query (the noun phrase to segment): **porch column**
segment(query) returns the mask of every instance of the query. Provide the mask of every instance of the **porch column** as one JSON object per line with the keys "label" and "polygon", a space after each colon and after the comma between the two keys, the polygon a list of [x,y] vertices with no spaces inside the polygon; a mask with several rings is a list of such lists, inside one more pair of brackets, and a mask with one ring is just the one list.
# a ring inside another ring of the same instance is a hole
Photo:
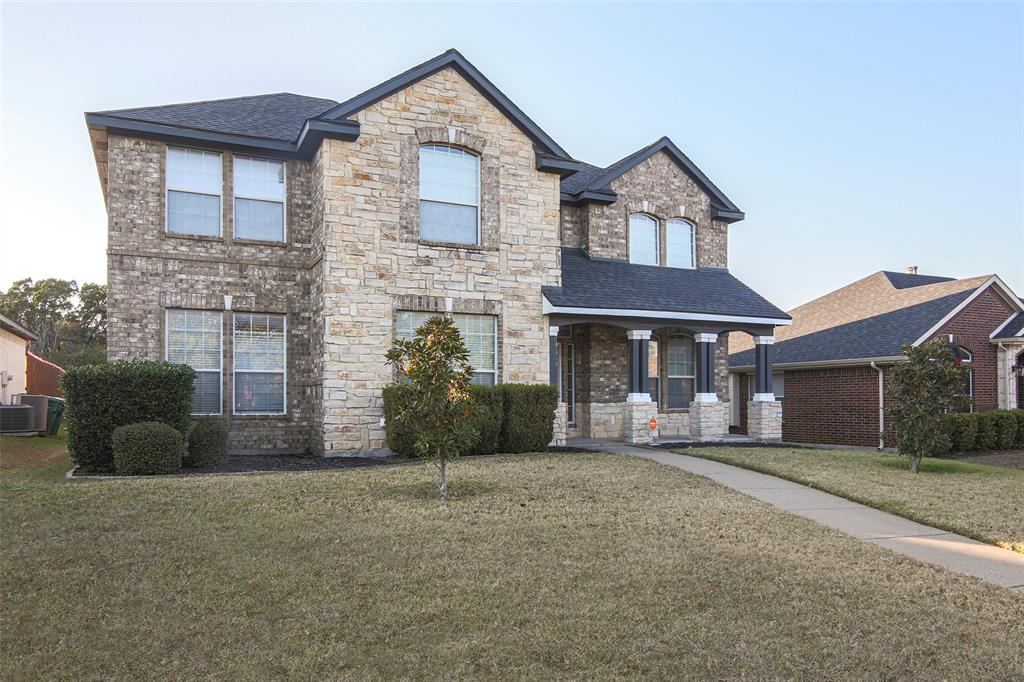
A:
{"label": "porch column", "polygon": [[753,340],[755,344],[755,393],[752,400],[770,402],[775,400],[772,382],[772,348],[774,341],[774,336],[755,336]]}
{"label": "porch column", "polygon": [[556,386],[560,385],[559,384],[557,337],[559,330],[559,326],[551,325],[549,328],[549,384]]}
{"label": "porch column", "polygon": [[648,346],[651,335],[651,330],[627,330],[627,336],[629,343],[629,391],[626,402],[651,402],[650,396],[648,370]]}
{"label": "porch column", "polygon": [[699,333],[694,336],[695,344],[697,371],[695,398],[695,402],[718,402],[717,393],[715,387],[715,354],[717,343],[717,334],[707,333]]}

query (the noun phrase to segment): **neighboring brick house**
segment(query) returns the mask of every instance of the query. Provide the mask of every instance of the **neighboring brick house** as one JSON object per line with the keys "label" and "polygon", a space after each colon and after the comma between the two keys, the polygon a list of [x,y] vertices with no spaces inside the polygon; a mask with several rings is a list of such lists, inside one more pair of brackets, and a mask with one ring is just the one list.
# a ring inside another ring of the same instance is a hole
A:
{"label": "neighboring brick house", "polygon": [[[904,273],[878,272],[790,311],[794,323],[779,330],[773,349],[773,393],[783,404],[783,440],[793,442],[879,446],[888,402],[884,391],[892,366],[904,358],[901,347],[943,338],[953,344],[960,359],[971,367],[969,389],[975,411],[1023,406],[1021,376],[1024,365],[1024,303],[995,275],[963,279],[918,275],[913,267]],[[734,431],[745,433],[744,401],[750,390],[754,351],[743,337],[734,339],[730,362],[731,382],[740,395],[732,420]]]}
{"label": "neighboring brick house", "polygon": [[[764,341],[789,318],[727,272],[727,227],[744,215],[670,140],[663,139],[604,169],[574,160],[459,53],[451,50],[344,102],[282,94],[86,114],[108,212],[108,353],[111,360],[134,357],[189,362],[197,371],[195,413],[224,415],[233,451],[348,453],[380,449],[385,444],[381,390],[396,379],[383,354],[396,335],[408,335],[430,314],[451,315],[468,343],[477,382],[560,383],[563,397],[555,439],[575,434],[650,440],[649,418],[659,416],[666,430],[705,439],[724,435],[729,404],[726,332],[741,330]],[[779,437],[778,416],[767,402],[752,410],[752,430],[767,437]]]}

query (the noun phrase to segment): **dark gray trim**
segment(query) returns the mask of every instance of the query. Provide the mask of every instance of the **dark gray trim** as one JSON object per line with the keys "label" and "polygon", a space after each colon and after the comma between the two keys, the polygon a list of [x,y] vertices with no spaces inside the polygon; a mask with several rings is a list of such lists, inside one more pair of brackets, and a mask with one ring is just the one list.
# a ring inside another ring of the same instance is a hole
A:
{"label": "dark gray trim", "polygon": [[724,222],[731,223],[745,219],[745,214],[741,211],[731,211],[712,206],[711,209],[711,216],[713,220],[720,220]]}
{"label": "dark gray trim", "polygon": [[207,146],[255,154],[265,157],[310,160],[324,138],[339,139],[349,141],[357,139],[359,134],[359,123],[349,121],[333,122],[311,119],[307,121],[297,141],[293,143],[241,135],[183,128],[169,125],[130,120],[102,114],[89,113],[85,115],[87,125],[105,127],[110,134],[157,139],[177,144]]}
{"label": "dark gray trim", "polygon": [[714,358],[716,342],[695,342],[696,366],[696,393],[715,393],[715,365]]}
{"label": "dark gray trim", "polygon": [[[554,386],[559,386],[559,374],[557,346],[557,335],[549,334],[549,383]],[[561,395],[558,400],[561,401]]]}
{"label": "dark gray trim", "polygon": [[562,179],[578,172],[580,165],[578,161],[551,156],[538,152],[535,154],[536,160],[536,169],[545,172],[557,173]]}
{"label": "dark gray trim", "polygon": [[762,394],[772,392],[772,356],[773,344],[755,344],[755,394]]}
{"label": "dark gray trim", "polygon": [[576,194],[560,193],[560,199],[561,203],[573,205],[578,205],[588,203],[613,204],[617,199],[617,194],[611,191],[595,190],[586,190]]}
{"label": "dark gray trim", "polygon": [[373,104],[447,67],[453,67],[464,77],[520,129],[546,152],[564,159],[571,159],[570,155],[563,149],[462,55],[453,48],[343,102],[318,116],[322,120],[333,120],[344,119]]}

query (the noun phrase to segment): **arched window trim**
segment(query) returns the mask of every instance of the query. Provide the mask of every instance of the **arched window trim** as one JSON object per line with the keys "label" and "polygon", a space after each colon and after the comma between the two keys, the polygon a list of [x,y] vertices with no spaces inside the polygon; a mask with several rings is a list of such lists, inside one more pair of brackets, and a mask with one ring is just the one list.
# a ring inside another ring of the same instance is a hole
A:
{"label": "arched window trim", "polygon": [[[661,226],[661,222],[657,217],[645,212],[633,212],[628,215],[628,259],[630,263],[646,265],[661,265],[661,240],[660,236]],[[654,231],[654,263],[633,260],[633,250],[635,241],[633,237],[633,222],[635,218],[647,219],[653,223]]]}
{"label": "arched window trim", "polygon": [[[420,155],[419,174],[420,235],[423,239],[423,204],[428,203],[471,207],[475,209],[475,237],[473,242],[466,242],[453,239],[446,239],[428,238],[427,241],[435,241],[455,243],[465,243],[473,245],[480,245],[482,240],[481,227],[481,209],[482,197],[481,180],[482,154],[472,149],[458,145],[433,142],[425,142],[420,144],[418,154]],[[475,162],[475,203],[466,203],[441,199],[424,198],[422,154],[424,150],[432,151],[441,149],[453,150],[464,156],[473,158]]]}
{"label": "arched window trim", "polygon": [[[668,267],[673,267],[685,269],[694,269],[696,266],[696,224],[689,220],[680,216],[674,216],[665,221],[665,253],[664,264]],[[689,227],[689,265],[673,265],[671,261],[672,247],[671,249],[669,234],[672,226],[680,224],[685,225]]]}

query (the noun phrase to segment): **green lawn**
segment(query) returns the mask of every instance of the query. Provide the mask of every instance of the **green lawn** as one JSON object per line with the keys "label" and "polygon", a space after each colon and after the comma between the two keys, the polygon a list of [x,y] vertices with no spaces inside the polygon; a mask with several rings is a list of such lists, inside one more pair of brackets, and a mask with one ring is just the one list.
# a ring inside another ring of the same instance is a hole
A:
{"label": "green lawn", "polygon": [[919,474],[911,473],[906,457],[869,451],[769,448],[723,448],[692,448],[681,452],[740,466],[795,481],[911,519],[1024,553],[1024,470],[987,466],[946,459],[924,459]]}
{"label": "green lawn", "polygon": [[446,508],[435,499],[435,470],[421,465],[306,473],[64,481],[57,466],[3,470],[0,638],[0,679],[166,680],[503,678],[801,679],[1022,679],[1024,673],[1024,595],[885,551],[671,467],[626,457],[578,454],[469,459],[453,465],[453,499]]}

